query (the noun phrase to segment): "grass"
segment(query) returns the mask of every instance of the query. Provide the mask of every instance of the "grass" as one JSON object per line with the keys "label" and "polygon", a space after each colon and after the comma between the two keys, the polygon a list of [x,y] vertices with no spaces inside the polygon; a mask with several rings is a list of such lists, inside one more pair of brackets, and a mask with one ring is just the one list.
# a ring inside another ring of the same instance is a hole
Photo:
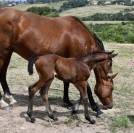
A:
{"label": "grass", "polygon": [[122,130],[124,130],[131,127],[132,125],[132,124],[128,117],[126,116],[117,116],[119,117],[115,117],[112,119],[111,130],[113,132],[117,132],[121,129]]}
{"label": "grass", "polygon": [[[113,72],[119,72],[118,76],[114,79],[114,89],[113,94],[114,104],[114,108],[110,110],[103,110],[104,113],[100,119],[96,119],[96,124],[92,126],[93,125],[89,125],[89,128],[85,121],[83,114],[84,113],[77,114],[80,116],[80,120],[75,119],[72,117],[70,117],[70,112],[64,108],[59,106],[55,107],[60,110],[56,111],[58,112],[63,112],[62,114],[66,118],[61,120],[59,125],[65,124],[69,129],[72,128],[72,129],[80,127],[84,130],[85,128],[90,131],[90,128],[93,128],[99,132],[103,131],[105,132],[109,131],[110,132],[115,132],[119,133],[126,132],[131,133],[134,129],[134,83],[133,85],[134,79],[133,80],[134,74],[134,66],[129,65],[133,59],[134,61],[134,45],[132,44],[124,44],[110,43],[104,42],[106,50],[110,50],[112,49],[119,53],[117,57],[113,59]],[[18,93],[27,95],[27,87],[35,81],[37,81],[38,77],[35,71],[33,76],[29,76],[27,72],[27,62],[15,54],[14,54],[11,61],[8,71],[8,82],[10,86],[12,91],[14,94],[18,94]],[[53,108],[56,102],[56,105],[62,105],[63,89],[63,83],[60,81],[56,79],[52,84],[49,94],[50,103],[52,107]],[[69,91],[69,96],[70,96],[72,100],[78,100],[79,98],[79,93],[75,87],[71,85]],[[93,74],[89,80],[89,82],[92,88],[92,93],[93,91],[95,82]],[[99,103],[100,103],[96,96],[94,95],[95,100]],[[83,113],[83,111],[83,107],[79,108],[81,109]],[[91,116],[92,118],[92,114],[90,111]],[[44,126],[46,128],[45,123]]]}
{"label": "grass", "polygon": [[[83,17],[92,15],[96,13],[117,13],[124,10],[125,9],[129,9],[133,8],[129,6],[128,8],[128,6],[118,5],[109,5],[107,6],[88,6],[75,8],[65,11],[61,12],[60,15],[61,16],[73,15],[74,16]],[[64,1],[58,2],[46,4],[23,4],[17,5],[13,7],[11,8],[13,8],[24,11],[31,7],[35,6],[37,7],[48,6],[52,8],[59,9],[60,7],[66,0]]]}
{"label": "grass", "polygon": [[106,6],[90,6],[80,7],[72,9],[65,11],[60,14],[61,16],[72,15],[80,17],[89,16],[94,15],[96,13],[117,13],[124,10],[124,9],[131,8],[133,8],[129,6],[128,8],[128,6],[118,5],[108,5]]}
{"label": "grass", "polygon": [[60,7],[65,1],[62,1],[60,2],[49,3],[43,4],[20,4],[13,7],[11,8],[14,8],[18,10],[26,11],[28,8],[33,7],[40,7],[47,6],[52,8],[59,9]]}

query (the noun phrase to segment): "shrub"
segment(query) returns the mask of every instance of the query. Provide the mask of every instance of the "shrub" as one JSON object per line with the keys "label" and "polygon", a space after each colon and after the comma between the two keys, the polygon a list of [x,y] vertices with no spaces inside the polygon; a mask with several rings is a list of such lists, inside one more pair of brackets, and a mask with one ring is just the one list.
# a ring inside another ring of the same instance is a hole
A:
{"label": "shrub", "polygon": [[67,10],[72,8],[81,7],[86,5],[90,2],[87,0],[70,0],[67,2],[63,3],[62,7],[61,5],[60,11],[62,11]]}
{"label": "shrub", "polygon": [[112,14],[105,14],[97,13],[91,16],[83,17],[82,16],[81,20],[86,21],[134,21],[134,14],[121,12],[120,13]]}
{"label": "shrub", "polygon": [[103,40],[110,42],[128,43],[134,43],[134,32],[133,34],[134,30],[133,32],[134,27],[134,23],[123,23],[119,24],[103,24],[89,25],[89,29],[92,30],[92,31],[97,33],[102,39]]}
{"label": "shrub", "polygon": [[54,9],[47,7],[30,7],[32,8],[28,8],[27,11],[30,12],[40,15],[51,16],[51,17],[55,17],[59,16],[58,11],[55,9]]}

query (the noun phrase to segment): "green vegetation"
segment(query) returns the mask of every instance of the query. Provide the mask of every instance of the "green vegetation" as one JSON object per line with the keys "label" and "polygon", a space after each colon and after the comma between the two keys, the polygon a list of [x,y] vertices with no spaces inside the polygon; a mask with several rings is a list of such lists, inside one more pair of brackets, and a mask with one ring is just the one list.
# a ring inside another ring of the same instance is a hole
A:
{"label": "green vegetation", "polygon": [[132,13],[134,10],[134,8],[127,8],[117,13],[112,14],[114,13],[95,13],[95,14],[83,17],[81,17],[81,20],[86,21],[134,21],[134,13]]}
{"label": "green vegetation", "polygon": [[134,21],[134,14],[130,13],[120,12],[121,13],[111,14],[103,13],[105,14],[99,13],[97,13],[91,16],[82,17],[81,20],[86,21]]}
{"label": "green vegetation", "polygon": [[101,24],[91,25],[90,23],[89,27],[90,31],[91,29],[92,31],[97,33],[97,35],[99,35],[102,39],[103,40],[110,42],[128,43],[134,43],[134,23],[132,22],[123,22],[120,24]]}
{"label": "green vegetation", "polygon": [[55,17],[59,16],[58,11],[55,9],[47,7],[30,7],[32,8],[28,8],[27,11],[30,12],[36,13],[36,14],[48,16]]}
{"label": "green vegetation", "polygon": [[126,116],[119,116],[112,119],[112,121],[111,128],[112,132],[117,132],[117,130],[122,129],[130,128],[132,124],[128,117]]}
{"label": "green vegetation", "polygon": [[68,10],[72,8],[81,7],[86,5],[90,2],[87,0],[70,0],[67,2],[63,3],[63,4],[60,9],[60,11]]}

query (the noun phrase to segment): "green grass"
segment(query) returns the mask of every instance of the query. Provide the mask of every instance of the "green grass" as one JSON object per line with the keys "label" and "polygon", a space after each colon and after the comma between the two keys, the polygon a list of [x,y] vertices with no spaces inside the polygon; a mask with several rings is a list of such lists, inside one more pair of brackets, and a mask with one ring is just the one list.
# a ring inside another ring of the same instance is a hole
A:
{"label": "green grass", "polygon": [[128,128],[131,128],[132,127],[132,123],[131,122],[127,116],[120,116],[112,118],[111,131],[114,132],[118,132],[120,130],[124,130]]}

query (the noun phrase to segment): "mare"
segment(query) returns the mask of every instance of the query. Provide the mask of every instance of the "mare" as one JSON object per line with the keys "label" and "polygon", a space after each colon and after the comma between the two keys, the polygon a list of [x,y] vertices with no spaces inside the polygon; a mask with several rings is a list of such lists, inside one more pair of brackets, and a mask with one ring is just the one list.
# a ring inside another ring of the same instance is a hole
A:
{"label": "mare", "polygon": [[[51,53],[57,54],[63,57],[69,58],[70,57],[80,57],[88,54],[94,52],[105,51],[102,41],[93,33],[88,30],[88,29],[78,18],[71,16],[60,17],[52,18],[44,16],[40,16],[35,14],[16,10],[11,8],[0,8],[0,80],[4,93],[5,97],[10,100],[10,104],[14,104],[15,101],[11,93],[6,80],[7,69],[9,64],[12,53],[15,52],[25,59],[28,60],[33,54],[40,55]],[[113,86],[113,78],[117,75],[112,73],[112,59],[109,61],[105,61],[98,65],[94,70],[95,75],[96,79],[96,83],[94,91],[102,103],[106,108],[113,108],[113,100],[112,96]],[[69,82],[64,80],[64,101],[67,105],[71,104],[69,100],[68,94]],[[90,103],[93,110],[97,110],[98,107],[94,101]],[[88,86],[87,93],[91,92],[90,86]]]}

